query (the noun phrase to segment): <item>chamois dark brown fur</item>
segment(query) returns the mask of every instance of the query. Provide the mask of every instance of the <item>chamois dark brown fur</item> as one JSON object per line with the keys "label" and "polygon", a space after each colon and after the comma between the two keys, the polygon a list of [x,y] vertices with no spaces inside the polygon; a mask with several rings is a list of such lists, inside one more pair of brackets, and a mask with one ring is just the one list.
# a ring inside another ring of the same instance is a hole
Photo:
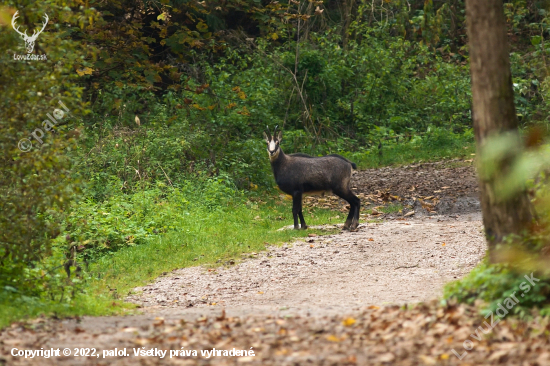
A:
{"label": "chamois dark brown fur", "polygon": [[321,157],[314,157],[303,153],[285,154],[279,146],[282,139],[282,132],[276,133],[276,127],[273,136],[267,131],[264,135],[276,183],[282,191],[292,196],[293,200],[293,209],[294,229],[299,229],[298,222],[299,217],[302,230],[307,228],[302,211],[302,195],[310,193],[331,192],[345,200],[350,204],[350,210],[343,229],[356,230],[359,223],[360,199],[350,190],[350,183],[352,168],[356,170],[356,164],[337,154],[333,154]]}

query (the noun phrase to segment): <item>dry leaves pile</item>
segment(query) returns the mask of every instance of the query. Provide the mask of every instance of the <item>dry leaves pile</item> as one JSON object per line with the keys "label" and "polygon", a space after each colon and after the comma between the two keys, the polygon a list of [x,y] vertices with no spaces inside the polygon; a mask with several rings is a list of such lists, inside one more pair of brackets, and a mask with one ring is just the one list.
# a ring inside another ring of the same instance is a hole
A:
{"label": "dry leaves pile", "polygon": [[[164,364],[187,365],[230,365],[237,364],[260,365],[489,365],[550,365],[549,318],[536,318],[528,322],[513,320],[500,321],[488,335],[481,334],[479,341],[471,336],[484,321],[473,308],[462,305],[441,307],[435,302],[406,309],[396,306],[378,307],[372,306],[360,313],[349,316],[280,318],[274,317],[227,318],[223,312],[219,317],[199,318],[193,322],[165,321],[159,317],[146,326],[124,328],[110,334],[98,336],[78,327],[68,330],[58,320],[24,326],[14,325],[0,333],[2,360],[10,364],[30,364],[145,365]],[[95,347],[101,353],[101,349],[128,348],[129,357],[89,358],[62,357],[47,359],[24,360],[10,356],[11,348],[65,347]],[[146,349],[198,350],[198,356],[168,358],[134,356],[132,348]],[[201,357],[200,350],[221,349],[251,349],[255,351],[255,357]],[[453,353],[452,348],[460,354],[464,354],[463,342],[469,338],[473,347],[460,361]]]}
{"label": "dry leaves pile", "polygon": [[[362,206],[372,210],[372,216],[382,215],[381,209],[391,203],[400,203],[410,208],[399,214],[406,216],[409,211],[409,216],[413,214],[412,210],[421,208],[428,213],[448,214],[479,211],[479,207],[466,207],[453,205],[457,199],[464,197],[478,199],[478,187],[474,167],[471,160],[467,161],[454,160],[443,162],[419,164],[400,167],[391,167],[358,171],[352,176],[352,187],[362,202]],[[345,213],[350,208],[345,201],[333,195],[307,197],[304,201],[306,207],[330,208]]]}
{"label": "dry leaves pile", "polygon": [[358,171],[353,177],[352,183],[360,193],[370,193],[380,191],[386,191],[391,195],[399,196],[405,199],[420,198],[428,199],[428,197],[441,199],[465,196],[478,196],[478,186],[474,167],[471,162],[457,161],[418,164],[400,167],[391,167]]}

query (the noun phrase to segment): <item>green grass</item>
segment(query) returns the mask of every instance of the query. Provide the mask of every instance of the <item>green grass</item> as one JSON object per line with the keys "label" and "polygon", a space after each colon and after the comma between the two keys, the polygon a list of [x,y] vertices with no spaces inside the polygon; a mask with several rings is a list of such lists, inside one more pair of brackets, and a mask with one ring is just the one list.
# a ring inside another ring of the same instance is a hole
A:
{"label": "green grass", "polygon": [[429,135],[423,137],[417,136],[410,141],[397,143],[393,140],[389,141],[383,141],[381,149],[373,148],[364,152],[346,154],[344,155],[356,163],[360,169],[376,168],[386,166],[394,166],[405,165],[413,163],[430,162],[438,161],[453,158],[462,158],[471,159],[475,151],[475,145],[473,137],[470,131],[461,135],[457,134],[440,132]]}
{"label": "green grass", "polygon": [[392,203],[380,208],[380,211],[387,214],[395,214],[403,210],[403,205],[400,203]]}
{"label": "green grass", "polygon": [[3,298],[0,302],[0,329],[5,327],[16,321],[43,316],[66,317],[89,315],[96,316],[103,315],[120,314],[124,309],[128,309],[131,307],[119,301],[114,301],[103,296],[97,297],[91,294],[80,294],[74,300],[69,303],[60,303],[46,298],[42,298],[21,296],[11,296]]}
{"label": "green grass", "polygon": [[[297,237],[303,237],[313,232],[322,232],[314,230],[290,230],[278,231],[279,228],[293,224],[291,206],[287,200],[271,199],[265,202],[236,205],[210,212],[206,210],[195,211],[189,219],[181,222],[179,230],[151,240],[148,244],[124,249],[102,259],[91,268],[92,272],[102,275],[101,281],[95,281],[96,291],[105,294],[115,289],[118,296],[125,297],[133,287],[147,284],[163,273],[176,269],[205,264],[216,265],[221,259],[221,265],[231,259],[240,259],[242,253],[263,251],[269,245],[279,244],[290,241]],[[344,218],[335,219],[334,211],[322,209],[305,209],[304,215],[308,225],[344,222]]]}

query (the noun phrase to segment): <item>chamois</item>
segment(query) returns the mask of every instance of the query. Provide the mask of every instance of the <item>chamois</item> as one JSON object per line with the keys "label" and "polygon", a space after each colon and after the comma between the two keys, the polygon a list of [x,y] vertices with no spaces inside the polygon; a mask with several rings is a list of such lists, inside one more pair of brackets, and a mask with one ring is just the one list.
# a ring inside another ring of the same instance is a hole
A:
{"label": "chamois", "polygon": [[324,192],[331,192],[345,200],[350,204],[350,210],[343,229],[356,230],[359,223],[360,199],[350,190],[350,181],[352,169],[356,169],[356,164],[337,154],[333,154],[321,157],[314,157],[303,153],[285,154],[280,147],[282,139],[282,130],[277,135],[277,126],[272,136],[267,129],[264,135],[270,160],[276,183],[282,191],[293,197],[293,209],[294,229],[299,229],[298,216],[300,220],[301,229],[307,229],[302,210],[302,194],[312,194]]}

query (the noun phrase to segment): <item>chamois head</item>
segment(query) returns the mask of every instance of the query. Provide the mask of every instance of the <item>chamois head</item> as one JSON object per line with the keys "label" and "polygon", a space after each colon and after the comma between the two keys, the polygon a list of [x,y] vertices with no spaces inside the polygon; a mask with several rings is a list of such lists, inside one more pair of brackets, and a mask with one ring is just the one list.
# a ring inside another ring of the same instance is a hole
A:
{"label": "chamois head", "polygon": [[262,133],[267,144],[267,150],[271,161],[272,160],[276,160],[280,152],[280,143],[282,140],[282,131],[277,132],[278,125],[277,127],[276,125],[273,135],[271,135],[268,128],[266,126],[266,132]]}

